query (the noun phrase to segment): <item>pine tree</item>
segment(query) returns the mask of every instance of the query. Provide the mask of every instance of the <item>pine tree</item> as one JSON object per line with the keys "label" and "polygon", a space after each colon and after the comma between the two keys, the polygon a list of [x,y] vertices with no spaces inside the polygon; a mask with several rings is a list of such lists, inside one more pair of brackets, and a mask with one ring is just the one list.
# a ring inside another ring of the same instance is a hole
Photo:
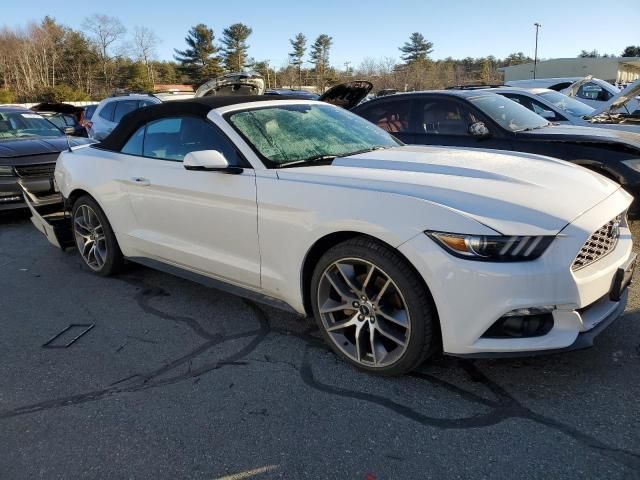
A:
{"label": "pine tree", "polygon": [[333,42],[332,37],[325,34],[320,34],[311,47],[310,58],[315,67],[317,83],[318,87],[322,93],[325,88],[325,78],[326,72],[329,66],[329,53]]}
{"label": "pine tree", "polygon": [[222,74],[222,69],[220,65],[221,59],[218,54],[219,48],[214,45],[214,31],[203,24],[199,24],[191,28],[185,40],[189,48],[182,50],[175,49],[175,58],[181,65],[181,69],[190,79],[191,83],[195,86],[200,85],[208,80],[216,77]]}
{"label": "pine tree", "polygon": [[404,45],[398,49],[402,52],[401,58],[408,64],[419,61],[425,61],[428,59],[428,55],[433,52],[433,43],[426,40],[422,34],[418,32],[415,32],[410,35],[409,41],[404,43]]}
{"label": "pine tree", "polygon": [[621,57],[640,57],[640,46],[627,46],[622,53]]}
{"label": "pine tree", "polygon": [[221,41],[224,46],[223,51],[225,68],[229,72],[241,72],[246,65],[247,58],[247,54],[249,46],[246,42],[252,32],[251,28],[241,23],[236,23],[223,30],[223,37]]}
{"label": "pine tree", "polygon": [[304,34],[298,33],[295,38],[289,40],[293,50],[289,55],[292,65],[296,66],[298,74],[299,88],[303,87],[302,86],[302,65],[304,61],[304,56],[306,52],[306,42],[307,40]]}

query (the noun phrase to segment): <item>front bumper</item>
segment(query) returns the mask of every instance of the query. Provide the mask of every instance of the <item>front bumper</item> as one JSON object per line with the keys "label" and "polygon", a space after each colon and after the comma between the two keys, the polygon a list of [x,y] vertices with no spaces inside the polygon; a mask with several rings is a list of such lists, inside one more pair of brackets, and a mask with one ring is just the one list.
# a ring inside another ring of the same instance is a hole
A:
{"label": "front bumper", "polygon": [[0,178],[0,211],[12,210],[26,208],[27,206],[24,201],[21,191],[17,183],[17,178],[12,176],[4,176]]}
{"label": "front bumper", "polygon": [[[620,190],[575,220],[562,231],[542,256],[535,261],[510,263],[476,262],[453,257],[425,235],[418,235],[398,248],[413,264],[423,277],[431,292],[439,315],[444,353],[456,355],[498,357],[550,352],[584,345],[623,312],[627,301],[626,291],[617,302],[610,300],[609,295],[616,272],[632,257],[632,242],[630,230],[625,226],[620,228],[620,237],[615,249],[597,261],[577,271],[572,271],[571,266],[578,252],[591,234],[628,207],[631,198]],[[553,327],[544,335],[528,337],[490,338],[482,335],[502,316],[514,309],[553,306]]]}
{"label": "front bumper", "polygon": [[25,177],[8,176],[4,177],[0,177],[0,210],[10,210],[24,208],[28,208],[22,194],[28,195],[34,204],[41,205],[59,203],[61,200],[60,194],[55,191],[53,176],[33,177]]}

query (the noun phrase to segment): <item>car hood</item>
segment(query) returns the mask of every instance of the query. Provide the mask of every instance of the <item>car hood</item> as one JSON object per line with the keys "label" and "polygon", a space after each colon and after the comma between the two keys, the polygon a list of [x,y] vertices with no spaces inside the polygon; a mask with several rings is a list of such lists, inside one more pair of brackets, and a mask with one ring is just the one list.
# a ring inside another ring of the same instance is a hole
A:
{"label": "car hood", "polygon": [[505,235],[555,235],[573,220],[611,195],[621,187],[608,179],[576,165],[547,157],[527,154],[488,150],[439,147],[403,146],[335,159],[330,166],[301,167],[279,170],[277,175],[294,180],[321,182],[359,189],[364,188],[378,191],[411,196],[455,210]]}
{"label": "car hood", "polygon": [[0,165],[15,165],[18,158],[20,163],[24,163],[22,159],[28,160],[29,157],[45,155],[56,154],[69,148],[69,145],[76,146],[94,143],[91,139],[73,137],[64,138],[66,137],[44,137],[40,138],[19,139],[11,140],[0,140]]}
{"label": "car hood", "polygon": [[640,93],[640,80],[637,81],[629,85],[623,90],[614,96],[608,101],[594,111],[591,116],[599,115],[605,113],[613,113],[622,108],[632,100],[636,98]]}
{"label": "car hood", "polygon": [[352,81],[334,86],[321,95],[318,100],[338,106],[339,106],[348,110],[359,104],[369,93],[374,86],[368,81]]}
{"label": "car hood", "polygon": [[627,131],[605,128],[600,128],[589,126],[567,125],[549,125],[549,126],[525,132],[517,132],[516,136],[520,137],[539,138],[550,141],[571,141],[584,143],[595,142],[624,144],[634,148],[640,152],[640,135]]}

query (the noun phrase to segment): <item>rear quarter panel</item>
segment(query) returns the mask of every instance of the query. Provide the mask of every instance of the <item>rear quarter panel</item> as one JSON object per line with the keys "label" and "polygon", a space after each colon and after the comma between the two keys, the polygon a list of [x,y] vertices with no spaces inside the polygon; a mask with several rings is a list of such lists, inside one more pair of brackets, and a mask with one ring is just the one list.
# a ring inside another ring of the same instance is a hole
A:
{"label": "rear quarter panel", "polygon": [[91,147],[87,147],[68,152],[63,152],[59,157],[55,173],[56,181],[63,196],[68,199],[73,195],[77,195],[79,191],[87,192],[100,205],[113,229],[124,255],[133,255],[128,250],[127,235],[135,226],[135,222],[128,198],[125,180],[127,176],[127,168],[124,160],[127,156]]}

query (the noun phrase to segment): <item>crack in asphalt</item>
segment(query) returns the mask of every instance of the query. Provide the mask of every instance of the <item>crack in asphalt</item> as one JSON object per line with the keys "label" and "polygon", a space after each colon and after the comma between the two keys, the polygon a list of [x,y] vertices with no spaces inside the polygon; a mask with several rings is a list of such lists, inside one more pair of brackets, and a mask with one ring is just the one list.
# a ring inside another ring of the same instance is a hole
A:
{"label": "crack in asphalt", "polygon": [[463,429],[489,427],[511,419],[525,419],[558,431],[612,459],[630,468],[640,469],[640,455],[628,450],[611,447],[598,439],[567,424],[537,413],[522,404],[498,384],[491,380],[470,360],[459,360],[460,367],[469,375],[472,381],[481,383],[495,396],[495,400],[488,399],[431,375],[421,372],[414,372],[409,375],[448,390],[469,401],[490,408],[490,412],[463,418],[443,418],[427,416],[407,406],[383,396],[324,384],[316,379],[306,353],[299,372],[304,383],[314,389],[331,395],[369,402],[380,406],[408,419],[426,426],[444,429]]}
{"label": "crack in asphalt", "polygon": [[[375,404],[396,414],[425,426],[443,429],[487,428],[510,419],[525,419],[559,432],[592,449],[616,462],[633,469],[640,469],[640,455],[628,450],[611,447],[602,441],[567,424],[534,412],[516,399],[502,387],[490,379],[470,360],[453,360],[453,366],[461,368],[473,382],[480,383],[493,395],[493,399],[482,396],[424,372],[414,372],[410,376],[441,388],[474,404],[487,408],[488,412],[461,418],[448,418],[432,417],[384,396],[322,383],[315,377],[309,357],[309,348],[330,351],[322,339],[313,334],[319,332],[314,325],[300,332],[272,328],[268,314],[260,305],[248,300],[242,301],[254,314],[259,328],[228,335],[210,332],[192,317],[172,314],[150,305],[151,299],[170,295],[164,288],[149,285],[142,280],[134,277],[119,277],[123,281],[138,289],[133,298],[143,311],[159,318],[184,325],[205,342],[165,365],[145,373],[135,373],[114,382],[105,388],[36,403],[0,412],[0,420],[57,408],[101,400],[114,395],[137,392],[174,384],[191,379],[199,380],[201,376],[221,368],[232,366],[245,366],[253,362],[284,364],[297,371],[303,383],[308,387],[326,394]],[[261,359],[247,358],[269,334],[277,334],[302,340],[305,344],[303,360],[299,367],[293,363],[274,359],[266,355]],[[230,340],[251,339],[237,351],[221,359],[206,363],[193,369],[193,361],[215,347]],[[168,376],[164,376],[183,365],[189,366],[185,373]]]}

